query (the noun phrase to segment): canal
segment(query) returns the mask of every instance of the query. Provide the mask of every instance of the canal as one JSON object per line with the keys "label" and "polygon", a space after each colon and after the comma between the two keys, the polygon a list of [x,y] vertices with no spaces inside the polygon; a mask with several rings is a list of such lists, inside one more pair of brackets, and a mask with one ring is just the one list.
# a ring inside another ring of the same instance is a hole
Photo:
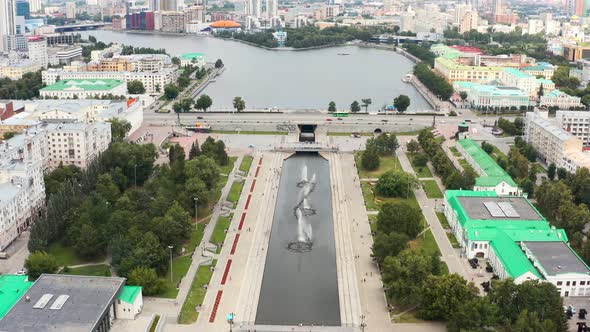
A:
{"label": "canal", "polygon": [[411,100],[410,111],[431,109],[425,99],[410,85],[401,81],[402,77],[413,69],[413,62],[394,52],[369,48],[361,48],[354,46],[347,46],[305,51],[271,51],[237,42],[204,36],[186,35],[170,35],[118,32],[109,30],[98,30],[80,33],[84,36],[93,35],[100,41],[121,43],[138,47],[165,48],[172,56],[190,52],[204,52],[209,63],[221,58],[226,66],[226,71],[203,91],[214,99],[213,109],[231,109],[233,97],[240,96],[245,100],[247,108],[327,109],[329,102],[334,100],[339,110],[348,110],[352,101],[367,98],[373,99],[368,110],[375,110],[383,106],[392,104],[394,98],[401,94],[409,96]]}

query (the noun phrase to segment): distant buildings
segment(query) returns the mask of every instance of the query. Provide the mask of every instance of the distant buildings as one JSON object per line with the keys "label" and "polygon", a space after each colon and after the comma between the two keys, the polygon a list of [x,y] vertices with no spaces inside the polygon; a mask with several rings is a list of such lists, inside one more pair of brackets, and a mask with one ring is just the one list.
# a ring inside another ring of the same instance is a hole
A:
{"label": "distant buildings", "polygon": [[586,111],[557,111],[555,118],[557,125],[567,132],[569,132],[580,140],[581,140],[584,147],[590,147],[590,112]]}
{"label": "distant buildings", "polygon": [[563,45],[563,55],[568,61],[573,62],[582,59],[590,59],[590,44],[584,43],[577,44],[567,44]]}
{"label": "distant buildings", "polygon": [[201,66],[205,65],[205,54],[203,53],[185,53],[180,56],[181,66],[183,67],[189,65],[197,66],[201,67]]}
{"label": "distant buildings", "polygon": [[547,93],[540,97],[540,105],[551,107],[549,106],[557,107],[560,109],[571,109],[581,107],[584,105],[581,102],[581,98],[576,96],[571,96],[559,90],[554,90],[548,93]]}
{"label": "distant buildings", "polygon": [[5,64],[0,63],[0,77],[6,77],[12,79],[20,79],[24,74],[37,71],[41,69],[41,65],[37,62],[27,59],[23,59],[15,62],[9,62],[3,63]]}
{"label": "distant buildings", "polygon": [[38,63],[42,68],[47,68],[49,63],[47,48],[47,41],[45,38],[38,36],[33,36],[28,38],[28,53],[29,59],[33,61]]}

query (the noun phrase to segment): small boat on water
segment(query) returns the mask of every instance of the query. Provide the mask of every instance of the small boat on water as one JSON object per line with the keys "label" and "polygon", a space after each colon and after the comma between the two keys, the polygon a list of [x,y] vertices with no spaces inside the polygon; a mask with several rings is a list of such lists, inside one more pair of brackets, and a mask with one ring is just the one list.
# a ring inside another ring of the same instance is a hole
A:
{"label": "small boat on water", "polygon": [[413,75],[410,73],[409,73],[405,75],[402,79],[403,82],[408,83],[412,80]]}
{"label": "small boat on water", "polygon": [[351,55],[348,53],[338,53],[338,55],[345,56]]}

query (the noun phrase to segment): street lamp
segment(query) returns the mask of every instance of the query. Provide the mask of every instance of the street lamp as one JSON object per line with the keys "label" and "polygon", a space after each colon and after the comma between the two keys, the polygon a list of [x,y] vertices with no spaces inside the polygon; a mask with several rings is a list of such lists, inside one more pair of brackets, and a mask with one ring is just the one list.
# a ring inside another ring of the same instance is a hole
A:
{"label": "street lamp", "polygon": [[366,326],[365,322],[364,321],[366,317],[365,315],[361,315],[361,325],[360,325],[362,332],[364,332],[364,330]]}
{"label": "street lamp", "polygon": [[196,197],[194,198],[195,206],[195,231],[199,230],[198,229],[198,222],[197,211],[198,197]]}
{"label": "street lamp", "polygon": [[173,277],[172,260],[172,251],[173,247],[174,246],[170,245],[168,247],[170,251],[170,278],[172,284],[173,282]]}
{"label": "street lamp", "polygon": [[134,164],[134,186],[137,187],[137,177],[136,172],[137,164]]}
{"label": "street lamp", "polygon": [[233,322],[234,324],[235,313],[232,312],[232,313],[227,314],[227,321],[230,327],[230,332],[232,332]]}

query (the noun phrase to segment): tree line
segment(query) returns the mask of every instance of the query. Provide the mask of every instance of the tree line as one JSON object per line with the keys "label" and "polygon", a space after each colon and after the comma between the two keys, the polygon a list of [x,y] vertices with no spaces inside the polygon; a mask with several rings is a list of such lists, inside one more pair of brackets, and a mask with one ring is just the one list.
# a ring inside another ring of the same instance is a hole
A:
{"label": "tree line", "polygon": [[434,53],[430,51],[430,43],[415,44],[407,43],[402,46],[407,52],[413,55],[427,64],[431,67],[433,67],[436,56]]}
{"label": "tree line", "polygon": [[14,80],[7,78],[0,78],[0,99],[15,99],[26,100],[39,97],[39,90],[45,86],[42,82],[42,78],[41,71],[24,74],[21,79]]}
{"label": "tree line", "polygon": [[452,85],[443,77],[437,74],[430,69],[428,65],[424,63],[419,63],[414,68],[414,74],[422,83],[427,88],[436,96],[443,100],[447,100],[451,97],[454,92]]}

